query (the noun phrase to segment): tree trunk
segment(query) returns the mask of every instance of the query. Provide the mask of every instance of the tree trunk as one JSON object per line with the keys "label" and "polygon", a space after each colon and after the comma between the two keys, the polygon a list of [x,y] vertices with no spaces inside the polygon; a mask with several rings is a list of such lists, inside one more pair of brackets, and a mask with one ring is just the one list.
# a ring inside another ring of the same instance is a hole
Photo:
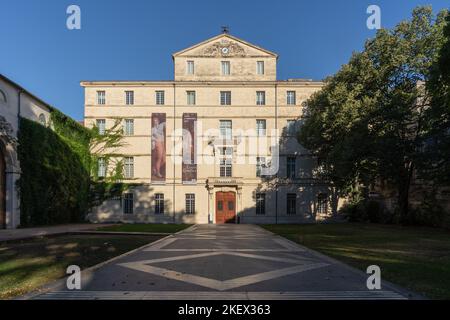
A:
{"label": "tree trunk", "polygon": [[400,223],[405,225],[412,223],[409,210],[409,195],[410,187],[412,176],[414,165],[410,162],[405,165],[405,169],[400,175],[398,187],[398,205],[400,216]]}

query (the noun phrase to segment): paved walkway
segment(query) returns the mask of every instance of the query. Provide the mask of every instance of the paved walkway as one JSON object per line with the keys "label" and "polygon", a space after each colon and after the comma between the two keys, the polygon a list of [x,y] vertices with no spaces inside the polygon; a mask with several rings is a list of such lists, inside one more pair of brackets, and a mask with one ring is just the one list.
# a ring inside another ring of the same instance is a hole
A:
{"label": "paved walkway", "polygon": [[0,241],[17,240],[41,236],[60,234],[64,233],[82,231],[95,230],[101,226],[106,226],[108,225],[86,224],[70,224],[64,225],[31,228],[15,229],[5,229],[0,230]]}
{"label": "paved walkway", "polygon": [[367,275],[343,264],[273,234],[257,226],[251,225],[196,225],[172,236],[167,237],[107,263],[88,275],[83,273],[82,282],[82,290],[70,291],[60,288],[36,297],[40,299],[208,299],[255,299],[264,300],[287,299],[404,299],[407,293],[401,289],[382,283],[382,290],[367,290],[366,285]]}

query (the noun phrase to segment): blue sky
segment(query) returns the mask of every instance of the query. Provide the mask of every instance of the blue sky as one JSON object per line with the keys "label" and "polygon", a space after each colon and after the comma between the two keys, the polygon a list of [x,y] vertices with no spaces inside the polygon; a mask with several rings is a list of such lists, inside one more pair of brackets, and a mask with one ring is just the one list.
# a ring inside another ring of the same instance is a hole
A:
{"label": "blue sky", "polygon": [[[380,5],[382,26],[388,28],[409,17],[413,8],[419,5],[432,5],[435,12],[450,5],[448,0],[423,1],[409,0],[384,1],[346,0],[339,1],[311,0],[286,1],[282,0],[261,1],[227,0],[191,0],[187,1],[135,0],[110,1],[104,0],[27,0],[0,0],[0,72],[57,108],[78,120],[83,118],[83,91],[79,84],[80,80],[162,80],[173,79],[172,53],[220,33],[220,26],[229,25],[231,34],[279,54],[278,69],[278,79],[297,78],[321,79],[337,71],[342,64],[347,62],[352,52],[361,50],[365,39],[374,36],[375,31],[366,28],[367,7],[372,4]],[[67,30],[66,25],[66,9],[72,3],[81,7],[82,30]]]}

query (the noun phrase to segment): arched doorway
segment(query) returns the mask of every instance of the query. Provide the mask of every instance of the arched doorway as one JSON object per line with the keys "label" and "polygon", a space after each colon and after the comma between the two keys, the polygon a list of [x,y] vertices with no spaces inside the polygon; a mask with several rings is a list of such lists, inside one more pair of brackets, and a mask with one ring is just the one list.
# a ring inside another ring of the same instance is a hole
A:
{"label": "arched doorway", "polygon": [[4,153],[0,145],[0,229],[4,229],[6,226],[6,171],[6,165]]}

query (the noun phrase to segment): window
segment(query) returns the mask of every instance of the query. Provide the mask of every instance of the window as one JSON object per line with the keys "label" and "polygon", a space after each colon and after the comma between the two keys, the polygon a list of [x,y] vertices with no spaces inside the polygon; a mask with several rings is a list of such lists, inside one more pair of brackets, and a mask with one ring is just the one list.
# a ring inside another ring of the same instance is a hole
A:
{"label": "window", "polygon": [[100,135],[104,135],[105,133],[105,126],[106,122],[105,119],[97,119],[96,122],[96,126],[97,124],[98,131]]}
{"label": "window", "polygon": [[259,215],[264,215],[265,213],[265,193],[256,193],[256,214]]}
{"label": "window", "polygon": [[133,193],[125,193],[123,197],[123,213],[126,214],[133,214],[134,204],[134,197]]}
{"label": "window", "polygon": [[220,177],[231,177],[232,175],[232,159],[227,157],[220,159]]}
{"label": "window", "polygon": [[164,105],[165,103],[165,91],[156,91],[156,105]]}
{"label": "window", "polygon": [[256,104],[259,105],[265,105],[265,91],[257,91],[256,94]]}
{"label": "window", "polygon": [[187,91],[187,104],[190,105],[195,105],[196,103],[196,98],[195,91]]}
{"label": "window", "polygon": [[99,158],[98,161],[98,177],[100,178],[104,178],[106,175],[106,163],[105,158]]}
{"label": "window", "polygon": [[220,136],[222,139],[231,140],[232,138],[232,121],[230,120],[220,120]]}
{"label": "window", "polygon": [[124,163],[124,174],[125,178],[133,178],[134,176],[134,158],[132,157],[126,157]]}
{"label": "window", "polygon": [[231,91],[221,91],[220,94],[220,104],[223,105],[231,105]]}
{"label": "window", "polygon": [[132,119],[125,119],[125,127],[124,134],[128,136],[134,135],[134,120]]}
{"label": "window", "polygon": [[44,114],[40,114],[39,117],[39,122],[42,124],[40,125],[46,126],[46,118]]}
{"label": "window", "polygon": [[106,101],[106,92],[104,91],[97,91],[97,104],[100,105],[105,105]]}
{"label": "window", "polygon": [[195,194],[186,194],[185,197],[185,203],[186,209],[185,207],[186,213],[187,214],[195,214]]}
{"label": "window", "polygon": [[222,71],[222,75],[230,75],[230,62],[228,61],[222,61],[221,63]]}
{"label": "window", "polygon": [[164,214],[164,194],[158,193],[156,194],[155,195],[155,214]]}
{"label": "window", "polygon": [[261,170],[262,168],[265,164],[265,157],[257,157],[256,160],[256,175],[257,177],[261,177]]}
{"label": "window", "polygon": [[134,103],[134,91],[125,91],[126,99],[126,105],[133,105]]}
{"label": "window", "polygon": [[189,75],[193,75],[194,73],[194,61],[187,61],[187,74]]}
{"label": "window", "polygon": [[296,194],[292,193],[288,193],[287,196],[287,213],[288,215],[292,215],[296,214]]}
{"label": "window", "polygon": [[296,92],[294,91],[287,91],[287,105],[295,105],[296,103]]}
{"label": "window", "polygon": [[317,199],[317,213],[321,214],[325,214],[327,213],[328,197],[326,193],[319,193]]}
{"label": "window", "polygon": [[291,136],[295,135],[296,130],[295,123],[296,123],[295,120],[287,120],[287,124],[286,129],[287,135]]}
{"label": "window", "polygon": [[287,157],[287,178],[290,179],[295,179],[296,171],[296,158],[294,157]]}
{"label": "window", "polygon": [[266,120],[258,119],[260,120],[256,120],[256,126],[257,136],[265,136],[266,134]]}
{"label": "window", "polygon": [[260,75],[264,75],[264,61],[257,61],[257,74]]}

